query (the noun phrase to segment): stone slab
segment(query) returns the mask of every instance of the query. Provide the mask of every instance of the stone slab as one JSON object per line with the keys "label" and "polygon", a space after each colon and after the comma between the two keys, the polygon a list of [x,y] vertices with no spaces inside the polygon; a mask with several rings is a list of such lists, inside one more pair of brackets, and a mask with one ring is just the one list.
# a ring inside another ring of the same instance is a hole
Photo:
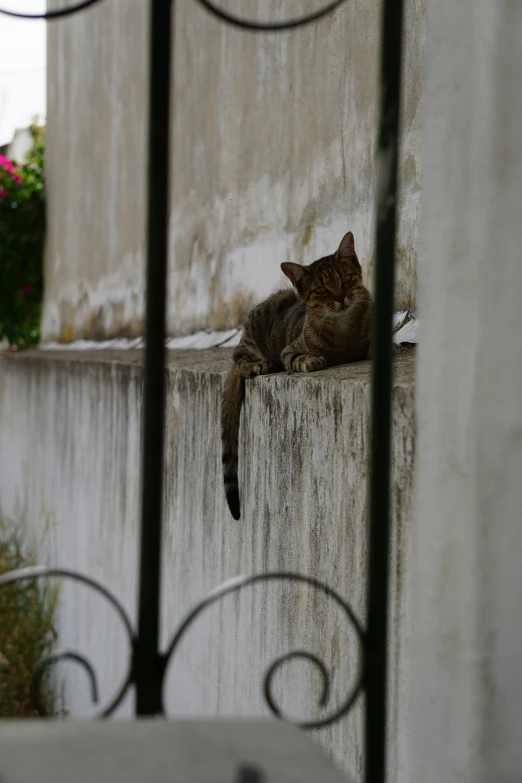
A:
{"label": "stone slab", "polygon": [[0,723],[0,780],[5,783],[141,783],[150,780],[157,783],[278,783],[346,783],[346,779],[324,755],[313,741],[295,728],[277,721],[175,721],[141,720],[133,722],[73,722],[21,721]]}

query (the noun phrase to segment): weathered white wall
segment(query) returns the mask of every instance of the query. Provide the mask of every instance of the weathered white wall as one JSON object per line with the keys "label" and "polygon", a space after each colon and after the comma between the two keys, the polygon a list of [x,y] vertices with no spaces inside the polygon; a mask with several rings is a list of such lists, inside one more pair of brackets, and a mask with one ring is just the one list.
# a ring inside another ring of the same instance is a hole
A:
{"label": "weathered white wall", "polygon": [[412,760],[411,783],[512,783],[522,780],[522,625],[520,613],[522,602],[522,352],[520,348],[522,279],[522,5],[516,0],[429,0],[428,5],[428,35],[423,140],[423,222],[419,277],[422,327],[417,406],[419,434],[414,545],[411,705],[409,716]]}
{"label": "weathered white wall", "polygon": [[[369,364],[362,363],[301,377],[281,375],[249,381],[243,419],[241,456],[243,519],[235,523],[226,508],[222,484],[219,433],[220,391],[230,351],[179,351],[169,360],[165,506],[163,631],[165,641],[190,606],[224,579],[253,571],[296,570],[324,580],[346,597],[363,621],[366,583],[366,505],[369,414]],[[88,355],[39,354],[0,358],[0,513],[15,518],[38,544],[40,560],[82,570],[114,590],[134,618],[137,565],[136,551],[139,514],[139,436],[141,400],[139,355],[99,353]],[[170,715],[266,715],[261,696],[262,672],[276,656],[300,647],[320,655],[334,673],[331,709],[346,695],[357,658],[354,636],[333,603],[306,590],[268,586],[249,589],[212,610],[190,630],[169,672],[167,703]],[[405,655],[409,610],[409,578],[407,570],[415,432],[412,359],[402,358],[398,362],[394,391],[394,463],[392,634],[390,653],[390,781],[402,781],[406,762],[405,696],[408,676]],[[59,645],[89,654],[99,675],[105,701],[124,671],[125,645],[116,618],[83,588],[62,585],[59,625]],[[325,715],[315,707],[320,681],[304,662],[286,666],[275,683],[283,706],[294,718]],[[361,780],[362,701],[347,718],[314,736],[355,779]],[[67,705],[75,715],[90,713],[87,680],[80,669],[67,665]],[[129,701],[120,715],[130,715]]]}
{"label": "weathered white wall", "polygon": [[[377,88],[380,3],[376,0],[351,0],[328,19],[309,28],[277,35],[250,35],[223,26],[191,0],[176,3],[175,67],[173,148],[170,164],[155,175],[171,177],[169,332],[173,334],[240,324],[247,309],[283,283],[280,262],[290,259],[307,263],[335,249],[345,231],[352,228],[366,274],[371,274],[373,255],[374,154],[377,124]],[[62,24],[49,25],[48,68],[48,184],[50,200],[43,335],[46,340],[141,334],[143,313],[147,37],[148,3],[143,0],[111,0]],[[415,302],[420,184],[419,155],[419,111],[422,88],[425,0],[407,0],[404,123],[399,236],[398,309],[410,307]],[[245,15],[277,18],[281,4],[264,0],[243,0],[235,5]],[[287,4],[286,14],[319,7],[312,1]]]}
{"label": "weathered white wall", "polygon": [[32,136],[28,128],[17,129],[14,134],[11,142],[7,145],[6,156],[19,163],[23,163],[28,153],[33,149],[34,143]]}

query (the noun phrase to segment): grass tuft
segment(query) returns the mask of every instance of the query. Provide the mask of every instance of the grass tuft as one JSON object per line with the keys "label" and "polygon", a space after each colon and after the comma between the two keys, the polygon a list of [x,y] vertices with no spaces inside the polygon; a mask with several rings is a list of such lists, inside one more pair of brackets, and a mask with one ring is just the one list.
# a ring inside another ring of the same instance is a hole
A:
{"label": "grass tuft", "polygon": [[[30,681],[32,673],[41,658],[51,651],[56,635],[54,624],[58,597],[56,588],[41,579],[19,582],[0,588],[0,718],[32,717],[36,715],[30,699]],[[25,552],[17,533],[4,523],[0,523],[0,574],[32,565],[34,561]],[[55,701],[49,679],[49,672],[42,677],[40,699],[50,715],[55,714]]]}

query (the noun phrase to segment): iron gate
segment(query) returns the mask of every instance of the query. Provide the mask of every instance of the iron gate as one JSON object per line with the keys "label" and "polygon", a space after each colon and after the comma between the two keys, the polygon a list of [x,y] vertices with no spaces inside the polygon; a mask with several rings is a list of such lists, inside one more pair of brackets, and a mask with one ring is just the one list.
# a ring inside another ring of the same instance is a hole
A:
{"label": "iron gate", "polygon": [[[370,516],[369,545],[368,610],[366,628],[361,625],[347,602],[326,584],[299,573],[271,572],[239,577],[221,585],[191,610],[177,630],[166,651],[160,651],[159,626],[164,438],[166,313],[169,184],[166,176],[159,183],[153,172],[164,169],[169,156],[171,73],[175,0],[151,0],[150,44],[146,300],[142,466],[142,484],[138,624],[135,629],[122,605],[107,589],[88,576],[64,569],[30,568],[0,576],[0,587],[15,581],[54,576],[70,578],[94,589],[111,603],[121,618],[129,638],[132,656],[123,686],[101,717],[111,715],[131,686],[135,686],[137,716],[163,715],[163,686],[167,665],[188,627],[207,606],[248,584],[270,581],[292,581],[307,584],[337,602],[350,621],[361,643],[362,665],[348,698],[335,713],[320,721],[298,724],[303,728],[319,728],[341,719],[351,708],[361,692],[365,693],[365,783],[384,783],[386,770],[386,704],[388,592],[389,586],[391,410],[392,378],[392,322],[393,318],[403,9],[403,0],[382,0],[380,75],[380,112],[377,157],[375,304],[372,357],[371,452],[369,502]],[[252,34],[288,31],[321,20],[348,0],[334,0],[311,15],[276,23],[262,23],[240,18],[219,8],[210,0],[195,0],[222,23],[232,25]],[[274,673],[284,661],[302,657],[317,666],[322,676],[324,693],[329,689],[329,673],[321,659],[305,651],[293,651],[275,661],[265,673],[264,698],[273,714],[282,717],[271,688]],[[88,660],[76,653],[62,651],[43,659],[32,676],[32,698],[39,713],[45,712],[39,701],[39,683],[46,668],[60,660],[72,659],[81,664],[90,676],[93,698],[97,700],[96,676]],[[0,13],[13,17],[54,20],[79,12],[105,0],[84,0],[70,7],[33,15],[0,9]]]}

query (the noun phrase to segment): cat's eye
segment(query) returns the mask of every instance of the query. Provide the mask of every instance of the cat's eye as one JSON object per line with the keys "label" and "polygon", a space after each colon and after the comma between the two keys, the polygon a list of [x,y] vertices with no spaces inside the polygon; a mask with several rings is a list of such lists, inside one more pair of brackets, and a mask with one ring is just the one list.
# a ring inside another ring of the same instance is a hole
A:
{"label": "cat's eye", "polygon": [[328,292],[326,288],[324,287],[319,287],[315,289],[314,292],[315,293],[319,295],[327,294]]}
{"label": "cat's eye", "polygon": [[350,274],[343,279],[343,284],[345,285],[351,282],[354,275]]}

